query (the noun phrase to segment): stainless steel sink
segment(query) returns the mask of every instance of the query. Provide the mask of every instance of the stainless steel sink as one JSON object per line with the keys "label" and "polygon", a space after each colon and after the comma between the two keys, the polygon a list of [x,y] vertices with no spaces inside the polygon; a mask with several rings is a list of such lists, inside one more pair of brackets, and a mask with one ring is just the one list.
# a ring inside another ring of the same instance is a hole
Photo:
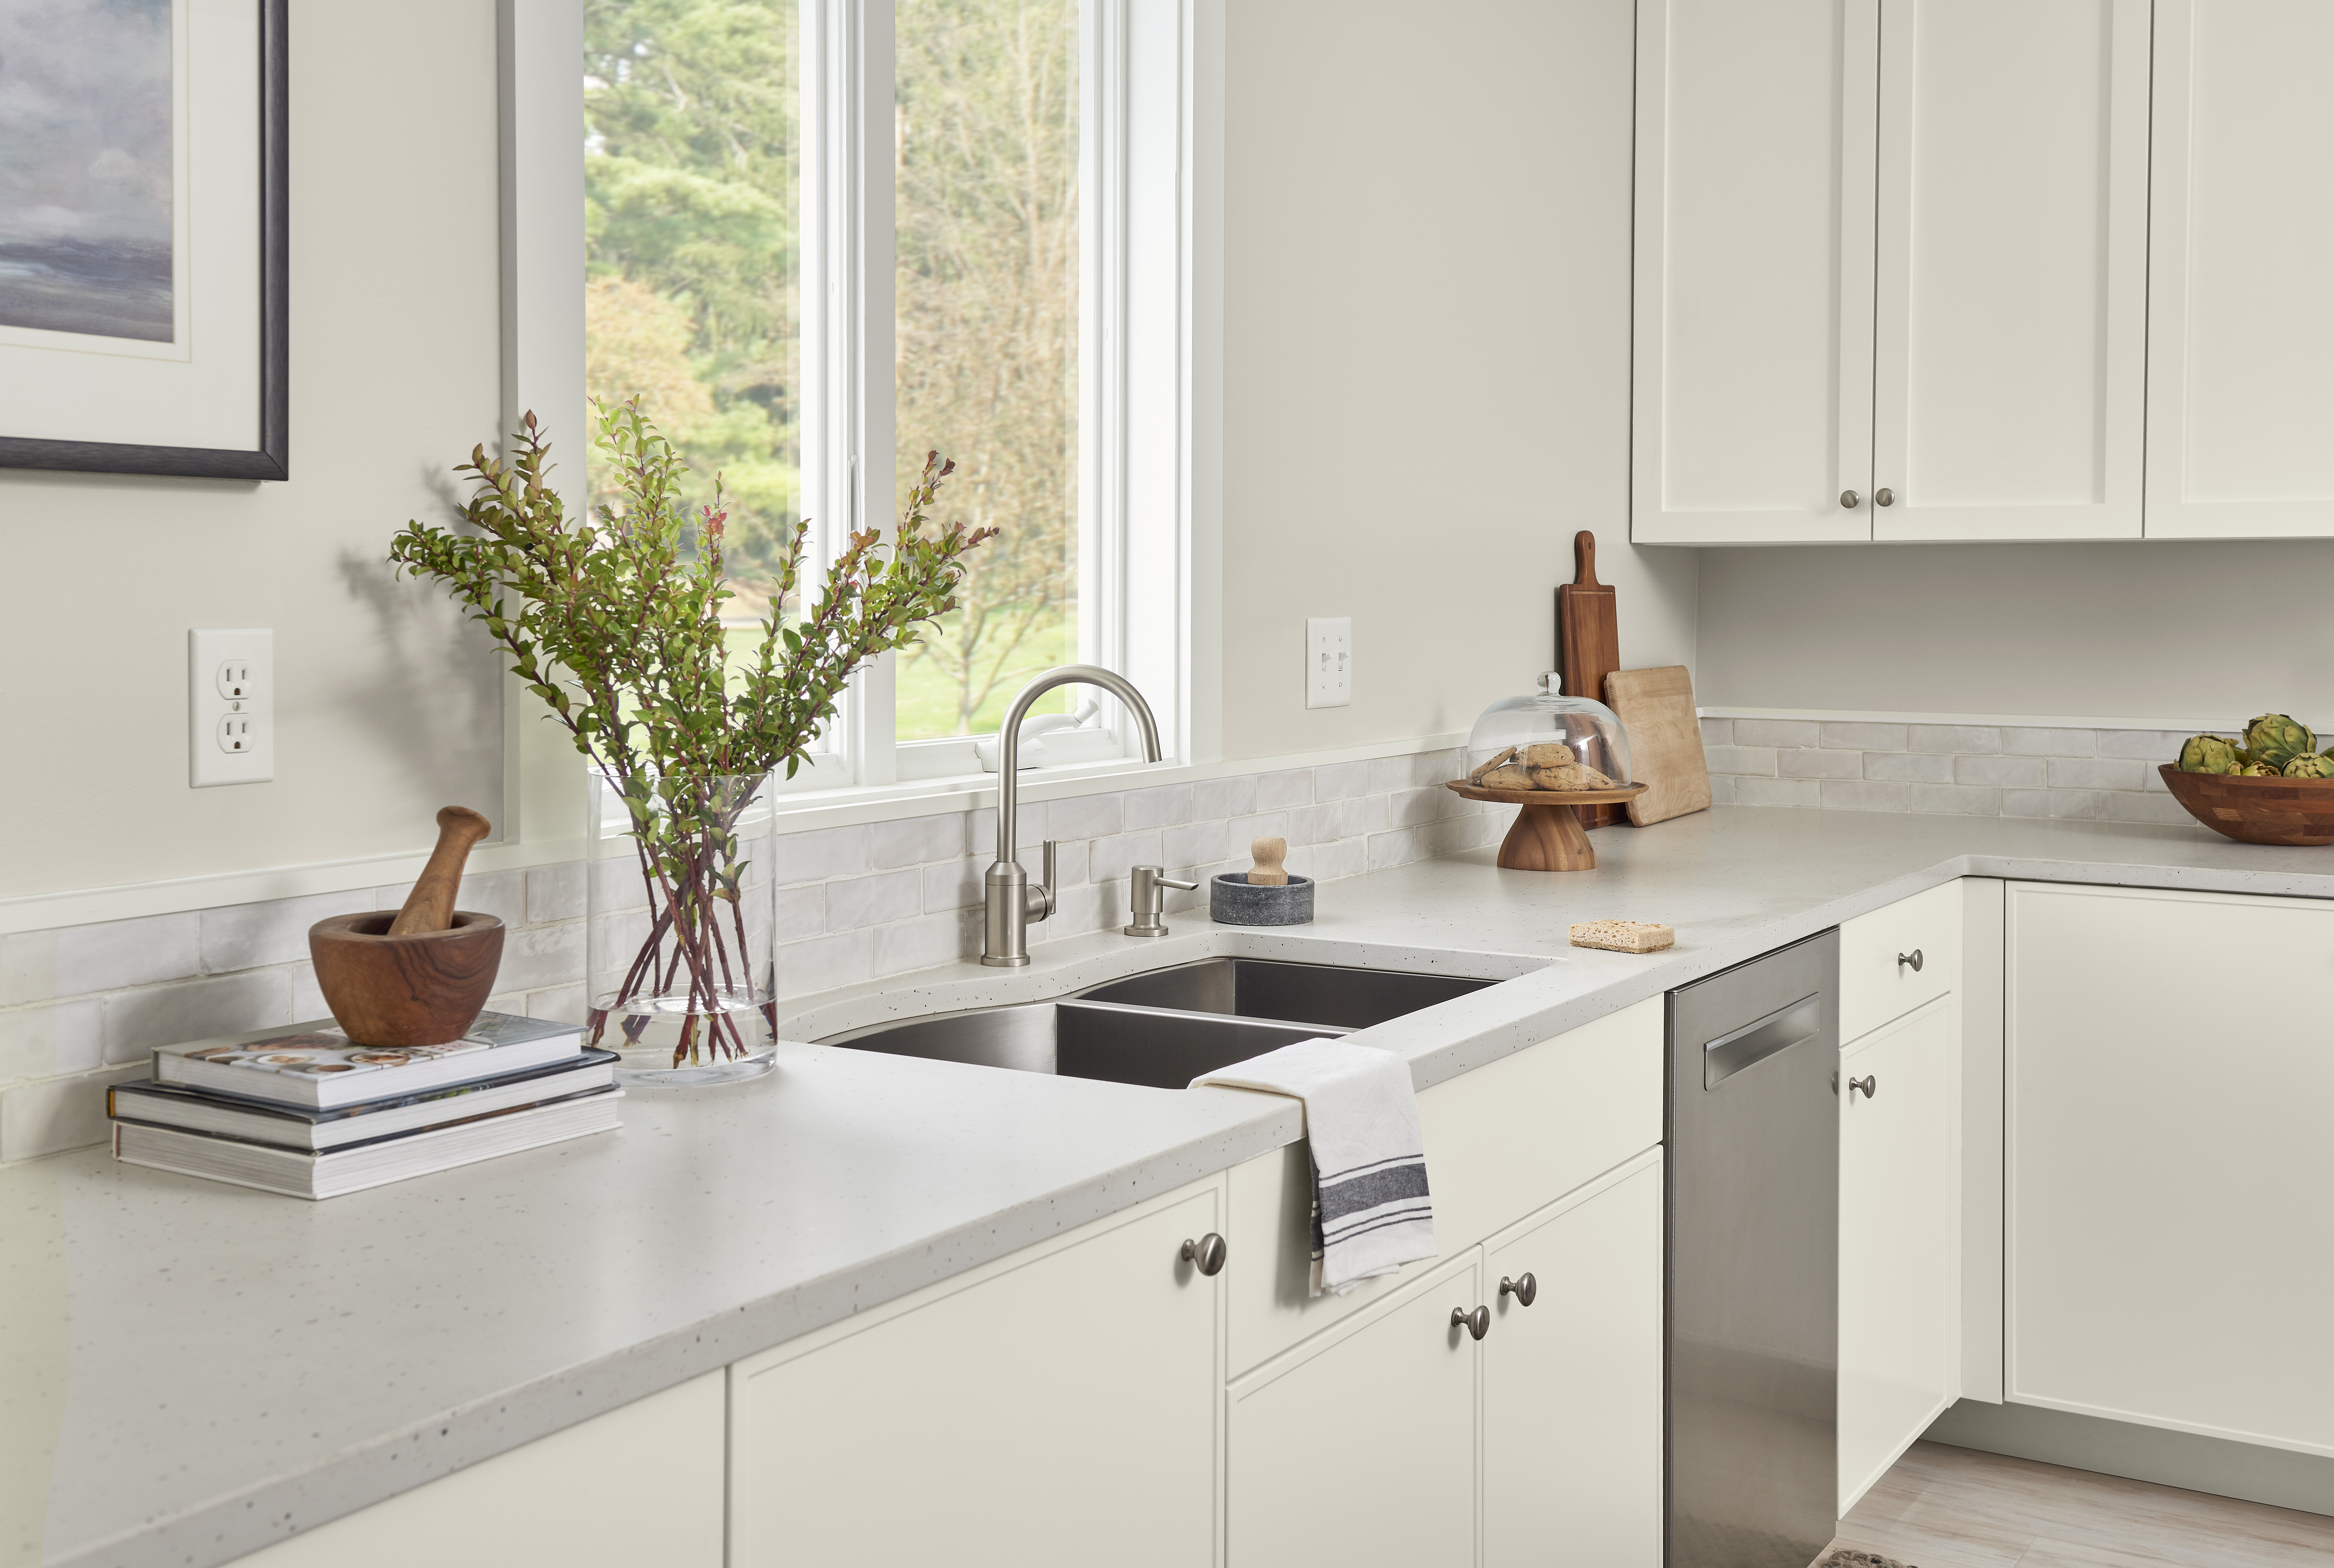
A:
{"label": "stainless steel sink", "polygon": [[1342,967],[1218,957],[1110,982],[1078,994],[1085,999],[1245,1017],[1297,1021],[1351,1029],[1365,1028],[1483,988],[1494,981]]}
{"label": "stainless steel sink", "polygon": [[1193,1077],[1299,1040],[1343,1034],[1480,988],[1494,982],[1323,966],[1217,957],[1114,981],[1057,1001],[971,1010],[866,1027],[827,1037],[819,1043],[918,1057],[1174,1089],[1185,1087]]}
{"label": "stainless steel sink", "polygon": [[948,1014],[848,1032],[819,1043],[891,1053],[1173,1089],[1184,1089],[1194,1076],[1300,1040],[1347,1033],[1340,1027],[1258,1020],[1069,999]]}

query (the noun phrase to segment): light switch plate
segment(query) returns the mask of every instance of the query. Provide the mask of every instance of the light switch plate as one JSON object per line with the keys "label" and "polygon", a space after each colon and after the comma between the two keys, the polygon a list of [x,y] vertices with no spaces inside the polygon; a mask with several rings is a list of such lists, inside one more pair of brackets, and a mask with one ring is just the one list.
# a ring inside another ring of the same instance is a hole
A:
{"label": "light switch plate", "polygon": [[1316,618],[1307,620],[1307,707],[1322,708],[1350,705],[1352,691],[1352,640],[1350,618]]}
{"label": "light switch plate", "polygon": [[189,630],[188,648],[189,784],[198,788],[269,781],[274,777],[273,637],[269,629]]}

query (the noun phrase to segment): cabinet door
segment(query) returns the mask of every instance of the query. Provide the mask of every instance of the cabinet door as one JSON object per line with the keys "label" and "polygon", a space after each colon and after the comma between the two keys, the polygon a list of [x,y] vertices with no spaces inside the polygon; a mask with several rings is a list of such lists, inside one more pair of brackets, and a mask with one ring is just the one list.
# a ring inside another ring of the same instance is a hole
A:
{"label": "cabinet door", "polygon": [[1878,0],[1644,0],[1638,6],[1632,538],[1637,543],[1707,544],[1864,541],[1870,536],[1873,234]]}
{"label": "cabinet door", "polygon": [[1006,1259],[960,1288],[943,1287],[734,1366],[730,1377],[730,1568],[829,1563],[925,1565],[965,1561],[1082,1566],[1095,1562],[1202,1568],[1213,1561],[1218,1286],[1179,1258],[1181,1241],[1220,1228],[1220,1183],[1058,1245]]}
{"label": "cabinet door", "polygon": [[2334,1202],[2334,1060],[2315,1005],[2334,976],[2334,901],[2011,883],[2007,906],[2008,1395],[2010,1400],[2334,1457],[2334,1345],[2326,1304],[2334,1298],[2334,1250],[2324,1245]]}
{"label": "cabinet door", "polygon": [[1842,1515],[1956,1397],[1959,1342],[1959,1099],[1957,1022],[1953,998],[1947,996],[1843,1047],[1840,1154],[1838,1456],[1839,1510]]}
{"label": "cabinet door", "polygon": [[1881,37],[1875,489],[1893,501],[1872,514],[1876,540],[2137,538],[2140,534],[2146,332],[2149,0],[2039,4],[2034,0],[1884,0]]}
{"label": "cabinet door", "polygon": [[1503,1280],[1531,1277],[1537,1292],[1529,1308],[1513,1294],[1493,1294],[1494,1326],[1483,1343],[1483,1563],[1490,1568],[1659,1568],[1663,1559],[1663,1169],[1656,1148],[1485,1245],[1486,1293],[1498,1293]]}
{"label": "cabinet door", "polygon": [[406,1568],[423,1562],[434,1568],[509,1568],[512,1564],[558,1563],[563,1568],[720,1568],[724,1561],[721,1473],[726,1374],[717,1371],[522,1446],[236,1560],[238,1568]]}
{"label": "cabinet door", "polygon": [[1474,1568],[1476,1554],[1477,1345],[1451,1314],[1482,1304],[1479,1248],[1471,1248],[1431,1274],[1230,1385],[1227,1425],[1227,1545],[1231,1568],[1280,1568],[1297,1563],[1401,1563],[1406,1568]]}
{"label": "cabinet door", "polygon": [[2152,537],[2267,537],[2334,534],[2334,385],[2323,370],[2334,351],[2334,292],[2326,287],[2324,258],[2334,250],[2334,96],[2325,91],[2325,63],[2334,56],[2334,8],[2319,0],[2157,0],[2150,254],[2147,534]]}

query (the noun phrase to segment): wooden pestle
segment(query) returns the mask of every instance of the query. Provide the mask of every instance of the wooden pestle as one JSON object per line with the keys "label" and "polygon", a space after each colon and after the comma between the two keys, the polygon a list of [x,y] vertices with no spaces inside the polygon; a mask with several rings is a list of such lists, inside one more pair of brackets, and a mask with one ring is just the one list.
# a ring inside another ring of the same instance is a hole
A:
{"label": "wooden pestle", "polygon": [[445,931],[451,928],[460,880],[471,847],[492,831],[488,819],[475,811],[460,806],[447,806],[436,814],[440,835],[424,869],[386,934],[402,936]]}
{"label": "wooden pestle", "polygon": [[1280,837],[1260,837],[1252,841],[1251,852],[1255,863],[1246,880],[1252,885],[1288,886],[1288,879],[1284,864],[1288,850],[1287,841]]}

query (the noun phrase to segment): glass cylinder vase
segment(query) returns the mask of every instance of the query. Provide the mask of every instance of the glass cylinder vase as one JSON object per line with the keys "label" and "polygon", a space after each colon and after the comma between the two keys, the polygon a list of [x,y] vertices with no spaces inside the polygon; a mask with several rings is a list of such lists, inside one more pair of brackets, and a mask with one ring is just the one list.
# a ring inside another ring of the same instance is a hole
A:
{"label": "glass cylinder vase", "polygon": [[776,1016],[774,956],[775,837],[767,775],[613,778],[594,774],[591,785],[596,852],[588,876],[587,1036],[590,1044],[619,1052],[618,1080],[635,1084],[715,1084],[758,1076],[774,1066]]}

